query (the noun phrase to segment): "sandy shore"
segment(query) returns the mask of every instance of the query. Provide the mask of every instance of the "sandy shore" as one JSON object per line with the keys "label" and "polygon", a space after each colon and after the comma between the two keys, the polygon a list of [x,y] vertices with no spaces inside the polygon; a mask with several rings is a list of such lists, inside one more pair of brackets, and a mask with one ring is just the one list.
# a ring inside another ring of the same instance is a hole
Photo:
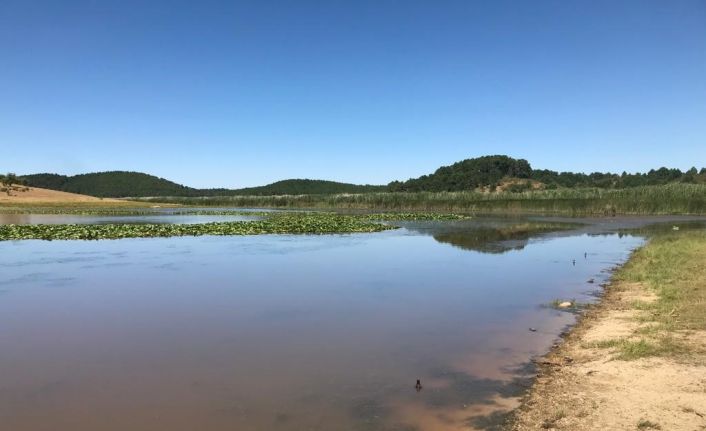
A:
{"label": "sandy shore", "polygon": [[[534,385],[525,397],[510,426],[514,430],[554,429],[559,430],[705,430],[706,424],[706,330],[676,330],[670,333],[680,345],[688,348],[689,354],[664,354],[626,359],[625,340],[640,348],[642,335],[650,332],[650,325],[656,324],[644,313],[650,313],[649,308],[636,304],[650,304],[658,300],[657,295],[642,283],[616,281],[608,287],[601,302],[584,315],[561,343],[539,361],[539,373]],[[678,311],[672,311],[676,320]]]}

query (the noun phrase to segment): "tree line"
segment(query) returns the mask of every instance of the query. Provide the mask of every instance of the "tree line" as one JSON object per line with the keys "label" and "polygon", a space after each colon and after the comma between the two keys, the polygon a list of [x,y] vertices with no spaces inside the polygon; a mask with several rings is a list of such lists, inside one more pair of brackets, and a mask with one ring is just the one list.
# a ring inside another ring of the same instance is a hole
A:
{"label": "tree line", "polygon": [[[706,183],[706,167],[699,170],[695,167],[685,171],[664,167],[643,173],[589,173],[561,172],[545,169],[533,169],[527,160],[513,158],[503,155],[493,155],[463,160],[451,165],[438,168],[434,173],[405,181],[394,181],[386,185],[360,185],[321,180],[299,179],[283,180],[264,186],[239,189],[214,188],[210,189],[198,189],[189,187],[155,176],[137,172],[115,171],[68,176],[48,173],[29,175],[18,177],[13,174],[0,176],[7,181],[17,184],[22,182],[30,186],[83,194],[100,197],[140,197],[163,196],[186,197],[293,195],[308,194],[354,194],[378,192],[419,192],[468,191],[481,189],[494,190],[501,184],[506,184],[505,191],[520,192],[536,186],[543,189],[574,188],[591,188],[616,189],[673,183]],[[509,179],[520,179],[507,185]]]}
{"label": "tree line", "polygon": [[[651,185],[660,185],[677,182],[684,183],[706,183],[706,167],[699,171],[695,167],[683,172],[678,169],[662,167],[658,169],[653,169],[645,173],[631,173],[623,172],[622,174],[595,172],[590,174],[569,172],[561,172],[545,169],[533,169],[525,159],[516,159],[501,155],[494,155],[465,160],[437,169],[434,173],[405,181],[393,181],[388,185],[389,191],[417,192],[422,191],[456,191],[473,190],[483,187],[488,187],[492,190],[508,178],[516,178],[541,182],[544,189],[590,187],[615,189]],[[522,191],[530,186],[529,181],[524,184],[514,185],[508,191]]]}

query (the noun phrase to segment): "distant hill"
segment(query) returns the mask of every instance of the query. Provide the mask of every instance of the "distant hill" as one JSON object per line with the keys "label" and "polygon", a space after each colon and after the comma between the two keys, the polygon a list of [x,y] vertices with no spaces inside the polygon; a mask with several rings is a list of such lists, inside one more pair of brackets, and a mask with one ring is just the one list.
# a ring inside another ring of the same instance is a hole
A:
{"label": "distant hill", "polygon": [[569,172],[559,172],[545,169],[539,170],[532,169],[529,163],[523,159],[516,159],[502,155],[494,155],[464,160],[451,165],[438,168],[434,173],[405,181],[393,181],[388,186],[390,191],[414,192],[419,191],[442,191],[489,190],[521,191],[540,188],[546,189],[584,187],[611,188],[620,188],[650,185],[659,185],[676,182],[693,183],[706,183],[706,167],[699,171],[694,167],[685,172],[664,167],[644,173],[622,174],[595,172],[590,174]]}
{"label": "distant hill", "polygon": [[111,171],[68,176],[53,174],[42,174],[26,175],[21,178],[30,186],[100,197],[136,197],[159,196],[198,196],[197,189],[190,188],[159,177],[137,172],[117,171]]}
{"label": "distant hill", "polygon": [[590,174],[533,169],[527,160],[513,158],[503,155],[493,155],[463,160],[448,166],[442,166],[433,173],[404,181],[394,181],[386,185],[360,185],[321,180],[301,179],[288,179],[263,186],[238,189],[215,188],[211,189],[198,189],[184,186],[162,178],[138,172],[117,171],[93,173],[71,176],[45,173],[24,176],[19,178],[30,186],[100,197],[166,197],[230,196],[247,195],[254,196],[277,195],[326,194],[353,194],[389,191],[398,192],[429,191],[433,192],[474,190],[519,192],[532,189],[576,188],[580,187],[619,188],[664,184],[677,182],[688,183],[706,183],[706,167],[698,171],[695,167],[683,172],[679,169],[661,168],[644,173],[622,174],[595,172]]}
{"label": "distant hill", "polygon": [[321,180],[301,179],[290,179],[277,182],[264,186],[240,189],[229,191],[228,195],[289,195],[312,194],[329,194],[352,193],[364,193],[386,191],[387,186],[365,185],[360,185]]}
{"label": "distant hill", "polygon": [[[10,193],[0,193],[0,204],[5,204],[9,205],[18,204],[32,204],[37,205],[59,203],[101,203],[113,206],[118,205],[128,204],[128,201],[123,201],[115,199],[105,199],[92,196],[83,195],[48,189],[21,186],[13,187]],[[133,201],[130,205],[134,205]]]}
{"label": "distant hill", "polygon": [[520,178],[529,178],[532,172],[530,165],[526,160],[513,158],[501,155],[494,155],[464,160],[451,165],[438,168],[433,174],[423,176],[402,182],[396,181],[389,184],[390,191],[432,191],[436,192],[443,191],[452,191],[471,190],[492,185],[496,185],[505,177]]}
{"label": "distant hill", "polygon": [[264,186],[239,189],[198,189],[184,186],[162,178],[138,172],[112,171],[69,176],[47,173],[27,175],[19,177],[29,186],[99,197],[144,197],[167,196],[184,197],[207,196],[258,195],[361,193],[387,190],[385,186],[359,185],[322,180],[300,179],[293,179],[280,181]]}

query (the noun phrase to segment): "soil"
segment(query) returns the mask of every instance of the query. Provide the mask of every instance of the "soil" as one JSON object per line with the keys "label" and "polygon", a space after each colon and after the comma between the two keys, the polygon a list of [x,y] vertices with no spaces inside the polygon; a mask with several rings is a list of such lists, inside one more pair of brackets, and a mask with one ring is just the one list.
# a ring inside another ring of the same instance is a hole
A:
{"label": "soil", "polygon": [[88,202],[103,203],[125,203],[125,201],[107,198],[99,198],[85,195],[32,187],[17,186],[13,186],[9,194],[5,192],[0,193],[0,204],[17,204],[66,203]]}
{"label": "soil", "polygon": [[633,308],[635,301],[652,301],[656,297],[639,283],[614,283],[607,290],[602,302],[587,313],[555,349],[539,361],[539,374],[513,419],[510,430],[552,429],[557,430],[706,430],[706,357],[706,332],[694,331],[676,334],[682,342],[687,344],[693,354],[670,357],[651,357],[632,360],[619,360],[617,349],[596,347],[596,342],[635,337],[635,331],[649,324],[640,322],[640,311]]}

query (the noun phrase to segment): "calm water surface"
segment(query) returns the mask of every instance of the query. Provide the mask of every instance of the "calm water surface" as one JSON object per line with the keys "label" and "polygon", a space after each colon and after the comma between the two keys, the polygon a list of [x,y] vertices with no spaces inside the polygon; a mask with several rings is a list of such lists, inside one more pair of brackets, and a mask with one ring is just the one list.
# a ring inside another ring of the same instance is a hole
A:
{"label": "calm water surface", "polygon": [[[532,356],[545,352],[574,316],[543,306],[557,298],[591,301],[610,268],[624,261],[643,239],[618,234],[590,235],[579,232],[500,243],[472,239],[479,222],[405,224],[406,228],[374,234],[130,239],[107,241],[24,241],[0,243],[0,428],[19,431],[62,430],[434,430],[482,429],[492,425],[499,414],[513,407],[532,370],[527,365]],[[416,378],[422,380],[423,390],[415,391]]]}
{"label": "calm water surface", "polygon": [[170,223],[187,224],[217,222],[240,221],[250,221],[262,218],[257,216],[235,215],[183,215],[161,214],[156,213],[153,215],[135,215],[131,216],[121,215],[77,215],[55,214],[0,214],[0,224],[165,224]]}

